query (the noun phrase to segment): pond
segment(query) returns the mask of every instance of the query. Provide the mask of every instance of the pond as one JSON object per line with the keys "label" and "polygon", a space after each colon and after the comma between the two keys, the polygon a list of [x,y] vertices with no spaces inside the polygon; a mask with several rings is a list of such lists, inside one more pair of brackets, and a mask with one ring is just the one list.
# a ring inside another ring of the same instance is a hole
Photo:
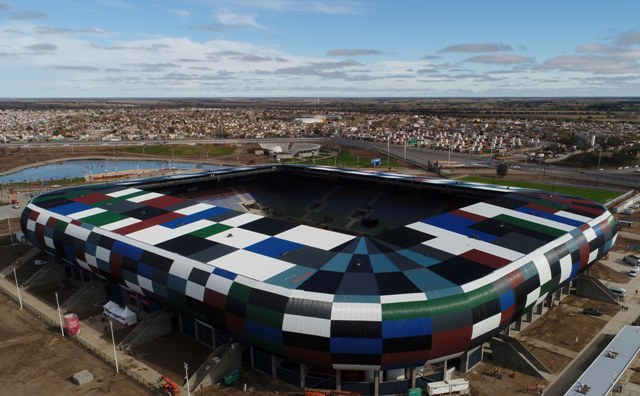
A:
{"label": "pond", "polygon": [[121,160],[109,160],[96,159],[92,160],[71,160],[58,163],[31,167],[9,174],[0,177],[0,183],[17,183],[29,181],[34,182],[46,182],[52,180],[59,180],[66,179],[81,178],[88,174],[95,176],[103,173],[142,169],[203,169],[208,170],[221,168],[219,166],[206,164],[166,161],[143,161]]}

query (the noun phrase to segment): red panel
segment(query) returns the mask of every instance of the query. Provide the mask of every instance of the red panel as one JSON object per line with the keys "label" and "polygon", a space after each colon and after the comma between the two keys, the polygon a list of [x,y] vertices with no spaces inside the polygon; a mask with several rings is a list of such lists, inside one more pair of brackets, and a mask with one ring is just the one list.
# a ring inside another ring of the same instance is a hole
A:
{"label": "red panel", "polygon": [[431,352],[433,356],[445,356],[462,352],[468,348],[472,333],[472,326],[469,326],[445,332],[435,333],[432,336],[432,348]]}
{"label": "red panel", "polygon": [[507,323],[511,322],[514,312],[515,306],[513,305],[506,309],[507,310],[502,311],[501,317],[500,326],[506,325]]}
{"label": "red panel", "polygon": [[29,212],[28,219],[35,221],[37,220],[40,214],[41,213],[34,210],[32,210]]}
{"label": "red panel", "polygon": [[485,266],[495,269],[500,268],[510,263],[511,261],[479,250],[473,249],[460,255],[460,256],[469,260],[483,264]]}
{"label": "red panel", "polygon": [[464,211],[464,210],[457,209],[449,213],[451,214],[471,220],[475,221],[476,222],[480,222],[487,219],[486,217],[472,213]]}
{"label": "red panel", "polygon": [[85,196],[81,196],[73,198],[74,201],[79,202],[86,204],[91,204],[111,199],[113,199],[113,198],[101,193],[93,193]]}
{"label": "red panel", "polygon": [[123,279],[122,268],[122,256],[118,254],[111,252],[109,262],[111,273],[114,276],[118,279]]}
{"label": "red panel", "polygon": [[590,254],[588,242],[579,247],[580,267],[581,268],[585,267],[588,263],[589,255]]}
{"label": "red panel", "polygon": [[409,362],[417,362],[415,363],[423,362],[429,359],[430,355],[431,355],[430,350],[414,350],[414,351],[394,353],[387,353],[382,356],[382,365],[385,366],[401,364]]}
{"label": "red panel", "polygon": [[37,240],[37,241],[41,248],[43,248],[46,246],[44,236],[45,226],[41,224],[37,223],[35,225],[35,233]]}
{"label": "red panel", "polygon": [[514,289],[524,282],[525,280],[524,276],[520,270],[521,269],[516,269],[518,270],[515,270],[509,274],[508,275],[508,279],[513,289]]}
{"label": "red panel", "polygon": [[290,359],[296,361],[302,361],[308,364],[315,364],[323,366],[331,366],[331,356],[330,352],[326,351],[320,351],[288,346],[284,347],[285,352]]}
{"label": "red panel", "polygon": [[526,205],[525,204],[524,208],[529,208],[548,213],[553,214],[559,211],[559,208],[552,208],[547,206],[539,205],[534,203],[530,203]]}
{"label": "red panel", "polygon": [[244,319],[236,315],[227,312],[226,314],[225,312],[225,319],[226,323],[228,326],[229,330],[237,332],[241,334],[245,334],[245,323]]}
{"label": "red panel", "polygon": [[597,208],[585,206],[580,204],[576,204],[571,206],[573,208],[580,211],[592,214],[596,216],[600,215],[604,212],[601,208]]}
{"label": "red panel", "polygon": [[144,204],[154,207],[160,208],[164,208],[185,202],[185,200],[171,196],[165,195],[164,196],[144,201]]}
{"label": "red panel", "polygon": [[204,298],[204,302],[209,305],[224,312],[226,303],[226,295],[210,289],[205,287]]}
{"label": "red panel", "polygon": [[137,223],[114,230],[117,233],[123,235],[129,234],[138,231],[179,218],[185,216],[180,214],[172,212],[170,212],[162,215],[151,218]]}
{"label": "red panel", "polygon": [[81,227],[83,223],[81,221],[74,219],[72,219],[70,223],[71,224],[72,224],[76,226]]}

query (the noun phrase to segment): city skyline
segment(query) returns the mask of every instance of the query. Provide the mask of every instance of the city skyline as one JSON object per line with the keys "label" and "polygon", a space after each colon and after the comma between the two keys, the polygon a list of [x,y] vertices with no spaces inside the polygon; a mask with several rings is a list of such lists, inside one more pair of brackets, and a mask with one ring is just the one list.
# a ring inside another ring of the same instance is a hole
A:
{"label": "city skyline", "polygon": [[214,1],[192,0],[151,2],[107,0],[45,2],[36,0],[0,1],[0,81],[3,98],[76,97],[415,97],[637,96],[640,92],[640,3],[627,0],[610,3],[595,1],[539,2],[507,5],[499,1],[471,2],[402,1],[394,2],[259,0]]}

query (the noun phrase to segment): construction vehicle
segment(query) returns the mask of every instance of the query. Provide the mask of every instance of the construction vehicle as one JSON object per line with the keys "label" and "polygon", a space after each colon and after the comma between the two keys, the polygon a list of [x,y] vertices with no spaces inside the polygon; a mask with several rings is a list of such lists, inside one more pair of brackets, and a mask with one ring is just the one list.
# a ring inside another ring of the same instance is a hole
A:
{"label": "construction vehicle", "polygon": [[349,391],[335,390],[327,389],[305,388],[305,396],[361,396],[358,392]]}
{"label": "construction vehicle", "polygon": [[160,381],[162,381],[160,385],[163,393],[168,395],[175,396],[179,394],[180,390],[179,386],[166,377],[167,376],[162,375]]}

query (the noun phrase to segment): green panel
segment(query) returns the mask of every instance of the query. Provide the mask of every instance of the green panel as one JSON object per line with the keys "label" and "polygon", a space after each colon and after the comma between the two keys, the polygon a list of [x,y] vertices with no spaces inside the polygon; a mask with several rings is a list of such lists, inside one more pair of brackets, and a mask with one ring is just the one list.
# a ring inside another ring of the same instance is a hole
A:
{"label": "green panel", "polygon": [[188,312],[191,311],[187,305],[186,300],[186,295],[182,292],[180,292],[170,288],[167,288],[167,295],[172,304],[175,305],[178,310],[183,310]]}
{"label": "green panel", "polygon": [[104,206],[108,204],[115,204],[140,195],[148,194],[149,192],[142,190],[137,192],[123,196],[117,197],[116,197],[102,201],[97,202],[92,205],[99,207],[100,207]]}
{"label": "green panel", "polygon": [[281,328],[283,321],[284,313],[278,312],[251,304],[248,304],[246,308],[245,319],[250,319],[275,328]]}
{"label": "green panel", "polygon": [[233,227],[218,223],[195,231],[189,234],[199,237],[205,238],[227,230]]}
{"label": "green panel", "polygon": [[539,200],[534,202],[534,204],[550,208],[557,210],[563,210],[567,208],[567,205],[564,205],[556,202],[544,200]]}
{"label": "green panel", "polygon": [[231,287],[228,294],[229,297],[232,297],[244,302],[248,302],[249,296],[252,290],[252,289],[240,283],[234,282]]}
{"label": "green panel", "polygon": [[561,230],[542,225],[538,223],[531,222],[507,215],[502,214],[493,218],[496,220],[515,225],[528,229],[532,230],[556,237],[560,237],[566,233],[566,231]]}
{"label": "green panel", "polygon": [[552,280],[549,281],[545,283],[545,284],[541,286],[540,296],[544,295],[544,294],[549,292],[550,289],[553,282]]}
{"label": "green panel", "polygon": [[125,216],[117,213],[111,212],[104,212],[98,214],[86,217],[81,219],[81,221],[96,226],[101,226],[119,221],[128,218]]}
{"label": "green panel", "polygon": [[470,305],[465,295],[453,295],[432,300],[415,302],[408,302],[385,304],[382,305],[382,320],[396,320],[416,318],[427,317],[432,317],[457,311],[469,309]]}
{"label": "green panel", "polygon": [[251,344],[260,348],[268,351],[278,355],[284,355],[284,349],[282,344],[278,344],[256,337],[249,337],[251,341]]}
{"label": "green panel", "polygon": [[497,293],[493,284],[490,284],[485,286],[467,293],[465,294],[467,300],[470,307],[475,307],[489,301],[495,300],[499,298]]}
{"label": "green panel", "polygon": [[55,225],[55,230],[63,232],[65,231],[69,223],[59,220],[58,220]]}

